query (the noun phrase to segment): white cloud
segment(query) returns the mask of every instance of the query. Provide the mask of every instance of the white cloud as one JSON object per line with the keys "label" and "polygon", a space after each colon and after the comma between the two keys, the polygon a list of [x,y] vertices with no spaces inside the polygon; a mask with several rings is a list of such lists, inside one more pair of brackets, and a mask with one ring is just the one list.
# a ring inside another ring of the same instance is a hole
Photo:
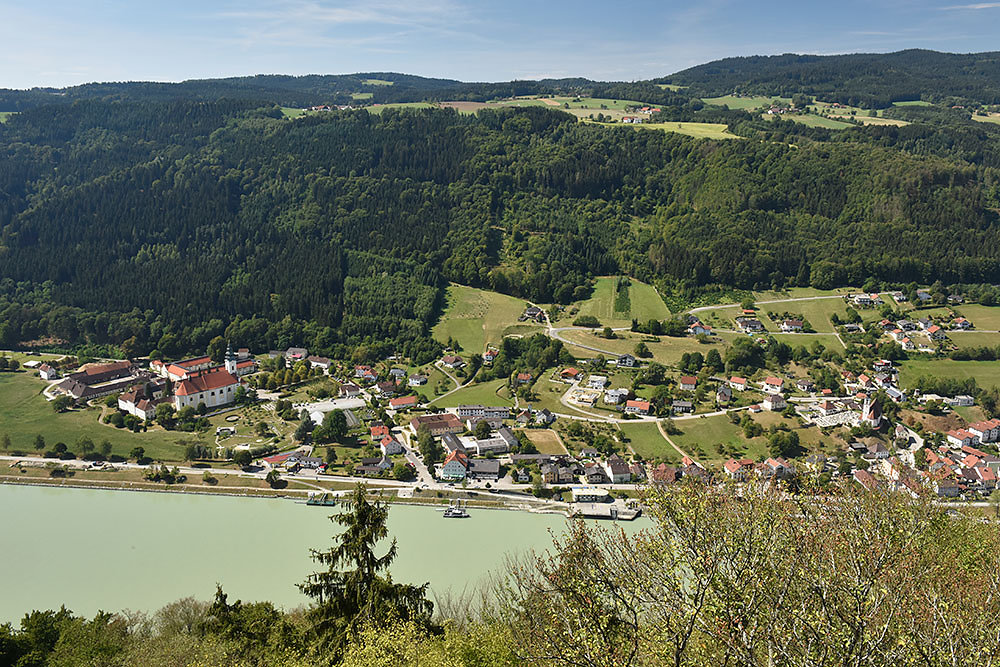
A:
{"label": "white cloud", "polygon": [[986,3],[980,3],[961,5],[946,6],[941,8],[943,10],[979,10],[1000,8],[1000,2],[988,2]]}

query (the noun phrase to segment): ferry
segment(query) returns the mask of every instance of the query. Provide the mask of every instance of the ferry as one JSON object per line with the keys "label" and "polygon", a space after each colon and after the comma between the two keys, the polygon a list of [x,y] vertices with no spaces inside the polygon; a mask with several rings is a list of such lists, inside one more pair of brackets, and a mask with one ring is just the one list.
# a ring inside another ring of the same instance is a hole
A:
{"label": "ferry", "polygon": [[337,505],[338,500],[336,495],[328,493],[313,493],[308,498],[305,505],[312,506],[331,507]]}
{"label": "ferry", "polygon": [[459,507],[449,507],[444,510],[443,517],[446,518],[469,518],[470,516],[468,512],[463,509]]}

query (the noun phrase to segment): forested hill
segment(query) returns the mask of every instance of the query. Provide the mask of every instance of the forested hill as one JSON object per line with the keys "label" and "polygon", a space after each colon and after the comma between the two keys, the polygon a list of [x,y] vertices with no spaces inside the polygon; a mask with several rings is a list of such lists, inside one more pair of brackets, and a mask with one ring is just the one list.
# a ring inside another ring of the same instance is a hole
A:
{"label": "forested hill", "polygon": [[50,335],[66,341],[122,345],[133,355],[158,349],[168,356],[202,348],[220,333],[257,350],[299,344],[321,351],[396,349],[425,357],[437,351],[427,336],[447,281],[482,286],[542,303],[567,303],[586,295],[592,276],[622,272],[653,283],[668,292],[718,284],[739,287],[860,284],[870,277],[891,281],[1000,282],[997,170],[954,160],[932,134],[858,130],[824,142],[822,132],[791,123],[747,119],[733,125],[747,140],[701,141],[670,133],[581,123],[565,112],[538,107],[481,110],[476,116],[436,109],[332,112],[288,120],[277,107],[255,107],[253,102],[124,102],[88,100],[27,110],[0,127],[0,348]]}
{"label": "forested hill", "polygon": [[789,96],[796,93],[816,95],[825,100],[873,108],[883,108],[895,101],[914,100],[968,102],[983,104],[1000,104],[1000,52],[956,54],[914,49],[885,54],[860,54],[825,56],[786,54],[782,55],[726,58],[687,69],[664,78],[659,82],[687,86],[694,95],[717,96],[737,92],[752,94]]}

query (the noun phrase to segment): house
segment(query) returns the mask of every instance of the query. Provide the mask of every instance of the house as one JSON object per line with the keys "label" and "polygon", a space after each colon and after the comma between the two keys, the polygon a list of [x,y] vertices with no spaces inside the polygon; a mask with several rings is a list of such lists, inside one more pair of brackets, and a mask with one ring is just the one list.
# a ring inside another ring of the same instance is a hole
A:
{"label": "house", "polygon": [[556,420],[556,416],[546,408],[539,411],[534,414],[534,419],[535,423],[543,425],[548,425],[552,423]]}
{"label": "house", "polygon": [[339,397],[355,397],[361,394],[361,387],[353,383],[346,382],[341,384],[338,393]]}
{"label": "house", "polygon": [[963,317],[956,317],[952,322],[952,326],[958,329],[967,330],[973,328],[972,322]]}
{"label": "house", "polygon": [[961,495],[962,490],[957,481],[948,478],[938,480],[934,483],[935,493],[940,497],[957,497]]}
{"label": "house", "polygon": [[537,322],[545,322],[545,316],[544,311],[536,306],[528,306],[520,318],[521,321],[529,320],[533,320]]}
{"label": "house", "polygon": [[512,474],[512,477],[515,482],[522,483],[526,483],[531,481],[531,477],[530,473],[527,468],[521,467],[517,467]]}
{"label": "house", "polygon": [[441,359],[441,363],[445,366],[452,369],[457,369],[462,367],[466,364],[460,357],[453,355],[446,355]]}
{"label": "house", "polygon": [[903,319],[896,322],[897,327],[903,332],[912,331],[916,330],[917,326],[913,321]]}
{"label": "house", "polygon": [[608,383],[608,380],[606,376],[592,374],[588,377],[587,386],[588,388],[598,390],[603,390]]}
{"label": "house", "polygon": [[473,459],[468,461],[467,475],[470,479],[494,481],[498,481],[500,476],[500,461],[493,459]]}
{"label": "house", "polygon": [[306,359],[308,355],[308,351],[306,348],[296,347],[289,347],[284,354],[286,361],[293,363]]}
{"label": "house", "polygon": [[878,373],[891,372],[893,371],[893,363],[891,360],[882,359],[875,361],[872,365],[874,371]]}
{"label": "house", "polygon": [[426,385],[428,380],[426,376],[417,374],[409,376],[407,383],[409,387],[417,387],[421,386]]}
{"label": "house", "polygon": [[682,376],[680,379],[679,388],[683,391],[694,391],[696,387],[698,382],[697,377],[693,376]]}
{"label": "house", "polygon": [[734,390],[739,391],[745,391],[747,387],[747,379],[740,377],[734,376],[729,379],[728,385]]}
{"label": "house", "polygon": [[757,414],[762,412],[763,408],[758,404],[755,404],[748,406],[748,411],[753,414]]}
{"label": "house", "polygon": [[628,465],[621,457],[616,454],[612,454],[606,461],[606,468],[608,476],[613,484],[619,484],[631,482],[631,473]]}
{"label": "house", "polygon": [[890,386],[885,389],[886,396],[895,403],[898,404],[902,402],[905,398],[903,392],[896,388]]}
{"label": "house", "polygon": [[782,332],[797,332],[803,330],[803,322],[800,320],[790,319],[786,319],[781,323],[780,327]]}
{"label": "house", "polygon": [[460,418],[477,417],[483,417],[495,420],[510,419],[510,408],[503,406],[487,406],[479,404],[464,404],[457,407],[457,413]]}
{"label": "house", "polygon": [[165,398],[151,399],[147,397],[144,389],[141,388],[128,391],[121,394],[118,399],[118,409],[147,421],[152,420],[155,416],[155,412],[156,406],[170,400]]}
{"label": "house", "polygon": [[719,403],[729,403],[732,399],[732,389],[728,385],[724,384],[718,387],[716,394],[716,401]]}
{"label": "house", "polygon": [[382,472],[391,468],[392,464],[388,459],[384,457],[379,457],[365,458],[361,459],[360,465],[354,468],[354,473],[367,476],[372,475],[380,475]]}
{"label": "house", "polygon": [[686,414],[695,412],[693,402],[681,400],[673,400],[671,406],[672,412],[675,414]]}
{"label": "house", "polygon": [[929,318],[919,318],[917,321],[919,328],[924,331],[929,331],[930,327],[934,326],[934,322]]}
{"label": "house", "polygon": [[531,373],[525,372],[519,372],[516,376],[515,380],[517,385],[521,385],[530,384],[533,377]]}
{"label": "house", "polygon": [[179,382],[174,388],[174,406],[177,411],[189,406],[196,407],[203,402],[208,409],[229,404],[235,401],[236,389],[239,385],[239,380],[226,370],[220,369],[215,369],[207,371],[200,371]]}
{"label": "house", "polygon": [[946,332],[939,326],[935,324],[927,328],[926,332],[928,336],[931,340],[938,340],[945,339],[947,336]]}
{"label": "house", "polygon": [[908,301],[908,297],[901,291],[896,291],[891,293],[892,298],[896,301],[900,303]]}
{"label": "house", "polygon": [[905,337],[899,342],[904,350],[911,351],[915,349],[915,345],[910,338]]}
{"label": "house", "polygon": [[673,466],[669,466],[665,463],[661,463],[652,470],[651,479],[654,484],[670,484],[679,481],[683,475],[682,469]]}
{"label": "house", "polygon": [[564,369],[560,372],[560,378],[564,381],[572,383],[578,379],[580,372],[578,369],[571,367]]}
{"label": "house", "polygon": [[406,377],[406,370],[399,368],[391,368],[388,372],[389,376],[398,382],[399,381]]}
{"label": "house", "polygon": [[959,448],[968,446],[970,447],[979,443],[977,436],[965,429],[950,430],[946,434],[947,441],[954,447]]}
{"label": "house", "polygon": [[391,429],[386,425],[381,423],[377,423],[369,426],[370,436],[373,442],[377,441],[386,436],[391,435]]}
{"label": "house", "polygon": [[57,370],[46,363],[42,363],[38,368],[39,376],[42,380],[51,381],[59,378],[59,374]]}
{"label": "house", "polygon": [[852,323],[848,323],[843,325],[843,331],[849,334],[864,333],[863,327],[857,324]]}
{"label": "house", "polygon": [[758,319],[750,317],[736,317],[735,322],[737,327],[741,332],[748,333],[760,332],[765,330],[763,324]]}
{"label": "house", "polygon": [[383,457],[386,457],[398,454],[402,454],[404,450],[403,446],[391,435],[384,436],[380,442],[380,447]]}
{"label": "house", "polygon": [[765,410],[772,411],[779,411],[783,410],[787,407],[787,403],[782,395],[778,394],[769,394],[762,402],[762,406]]}
{"label": "house", "polygon": [[631,477],[633,481],[644,481],[646,478],[646,470],[644,466],[640,463],[634,463],[629,466],[629,470]]}
{"label": "house", "polygon": [[955,395],[957,396],[945,400],[946,404],[952,407],[968,407],[974,405],[974,397],[967,395]]}
{"label": "house", "polygon": [[469,463],[468,456],[462,451],[451,451],[445,459],[439,470],[440,476],[443,480],[447,481],[456,482],[465,480],[468,471]]}
{"label": "house", "polygon": [[650,402],[636,399],[626,400],[624,411],[626,413],[633,414],[648,415],[650,411]]}
{"label": "house", "polygon": [[328,372],[333,363],[331,359],[324,357],[311,355],[305,358],[308,361],[311,368],[318,368],[326,372]]}
{"label": "house", "polygon": [[611,405],[618,405],[624,400],[626,400],[629,394],[629,390],[625,388],[618,388],[616,389],[609,389],[604,394],[604,403]]}
{"label": "house", "polygon": [[623,354],[618,357],[615,364],[619,367],[626,367],[630,368],[635,367],[637,363],[637,359],[633,355],[629,354]]}
{"label": "house", "polygon": [[389,408],[396,411],[401,411],[413,408],[417,406],[419,402],[419,398],[414,395],[399,397],[390,399],[389,404]]}
{"label": "house", "polygon": [[421,427],[426,427],[434,437],[439,437],[446,433],[450,433],[454,434],[463,432],[465,427],[456,415],[449,413],[440,413],[414,417],[410,422],[411,431],[416,434]]}
{"label": "house", "polygon": [[840,406],[828,400],[824,400],[818,404],[817,409],[823,416],[829,416],[837,413],[841,411]]}
{"label": "house", "polygon": [[984,443],[992,443],[1000,440],[1000,419],[991,419],[991,420],[975,422],[969,425],[966,430],[978,438],[979,442]]}
{"label": "house", "polygon": [[604,484],[610,481],[604,468],[595,462],[590,462],[585,465],[585,478],[588,484]]}
{"label": "house", "polygon": [[391,397],[395,395],[397,390],[397,386],[396,381],[391,381],[377,382],[376,389],[379,394],[384,397]]}
{"label": "house", "polygon": [[579,458],[590,459],[595,459],[599,457],[599,452],[595,448],[586,446],[580,449]]}
{"label": "house", "polygon": [[815,388],[815,384],[811,379],[805,378],[801,378],[796,381],[796,387],[799,391],[806,392],[812,392]]}
{"label": "house", "polygon": [[765,379],[762,384],[762,388],[765,392],[773,394],[779,394],[783,391],[784,385],[783,379],[771,376]]}
{"label": "house", "polygon": [[856,306],[866,307],[874,305],[874,301],[872,299],[870,295],[864,294],[858,294],[853,297],[853,301]]}
{"label": "house", "polygon": [[754,463],[752,459],[743,459],[739,460],[731,459],[724,464],[724,471],[732,480],[740,482],[746,480],[749,474],[753,469]]}
{"label": "house", "polygon": [[687,327],[687,333],[697,336],[700,335],[713,335],[713,331],[711,326],[705,325],[700,322],[696,322]]}
{"label": "house", "polygon": [[767,459],[760,468],[765,477],[777,479],[784,479],[795,475],[795,470],[786,460],[780,457],[776,458],[771,457]]}
{"label": "house", "polygon": [[916,296],[918,301],[923,302],[931,301],[932,297],[930,293],[926,290],[922,290],[918,289],[916,292]]}
{"label": "house", "polygon": [[493,348],[488,348],[486,352],[482,355],[483,361],[486,365],[491,365],[499,355],[499,351]]}
{"label": "house", "polygon": [[371,367],[366,365],[356,365],[354,369],[354,377],[359,379],[363,379],[369,377],[374,377],[373,371]]}
{"label": "house", "polygon": [[889,458],[890,453],[883,443],[877,442],[867,446],[866,452],[861,457],[867,460],[881,460]]}

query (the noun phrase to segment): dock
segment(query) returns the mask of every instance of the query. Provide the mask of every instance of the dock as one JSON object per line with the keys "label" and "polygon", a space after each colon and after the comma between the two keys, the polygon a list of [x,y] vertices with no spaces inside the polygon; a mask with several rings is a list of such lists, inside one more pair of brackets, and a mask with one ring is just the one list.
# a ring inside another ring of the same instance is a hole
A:
{"label": "dock", "polygon": [[598,519],[632,521],[641,515],[641,509],[637,508],[632,508],[616,503],[576,503],[573,508],[573,516],[580,517]]}

